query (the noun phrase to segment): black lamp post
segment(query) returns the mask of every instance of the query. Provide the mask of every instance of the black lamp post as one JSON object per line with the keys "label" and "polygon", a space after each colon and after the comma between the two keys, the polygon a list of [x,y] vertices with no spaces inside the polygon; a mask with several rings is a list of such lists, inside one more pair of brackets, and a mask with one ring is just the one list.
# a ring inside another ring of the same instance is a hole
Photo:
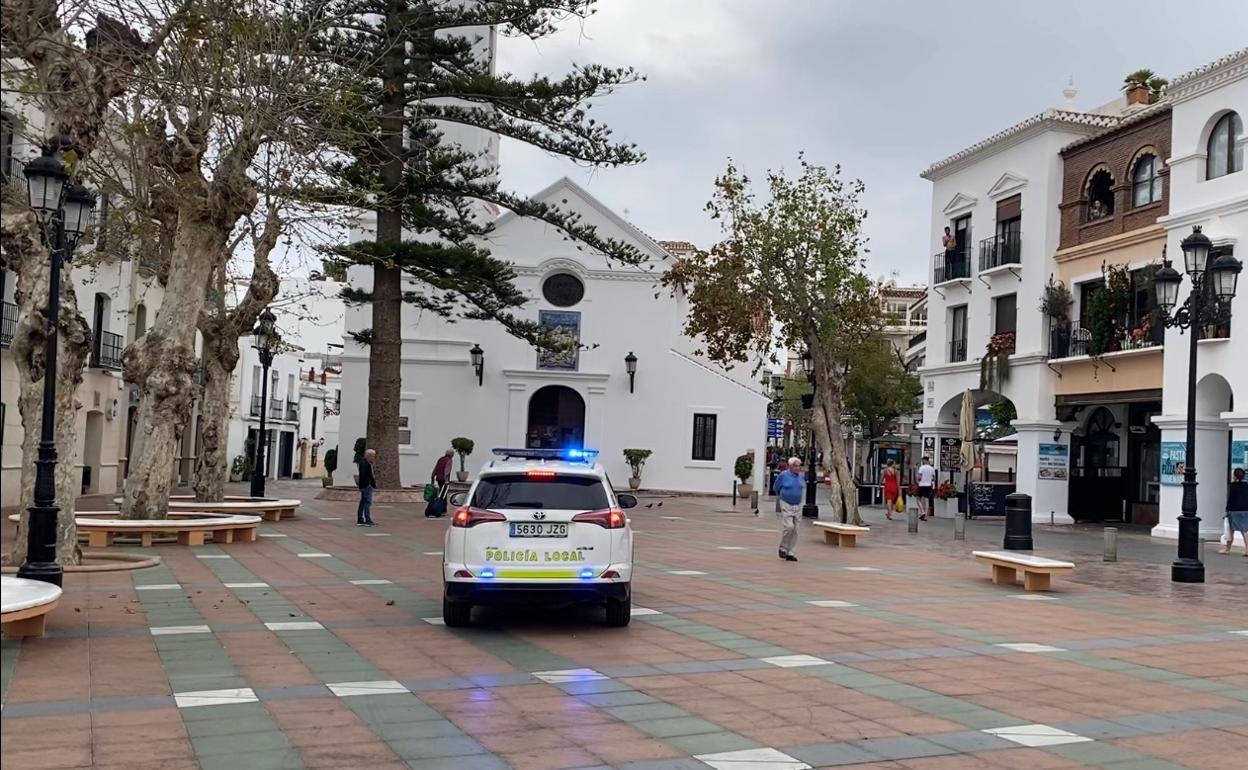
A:
{"label": "black lamp post", "polygon": [[[817,458],[815,445],[814,418],[814,398],[817,387],[813,357],[808,349],[801,355],[801,364],[808,381],[812,386],[812,391],[809,398],[809,405],[803,404],[806,408],[811,409],[811,421],[808,452],[809,456],[808,467],[806,479],[806,500],[802,510],[803,518],[817,519],[819,512],[817,501]],[[803,396],[803,401],[808,400]]]}
{"label": "black lamp post", "polygon": [[1182,306],[1176,308],[1178,292],[1182,277],[1163,254],[1163,266],[1153,275],[1158,304],[1165,316],[1166,325],[1182,330],[1190,329],[1188,360],[1185,458],[1181,514],[1178,519],[1178,555],[1172,566],[1172,582],[1204,583],[1205,570],[1199,554],[1199,518],[1197,514],[1197,488],[1195,456],[1195,425],[1198,340],[1204,327],[1225,323],[1230,317],[1231,302],[1236,293],[1238,275],[1243,265],[1227,253],[1208,264],[1212,243],[1199,226],[1195,226],[1192,233],[1181,241],[1187,275],[1191,278],[1191,291]]}
{"label": "black lamp post", "polygon": [[629,377],[630,387],[630,393],[634,393],[634,382],[637,364],[637,358],[631,350],[628,355],[624,358],[627,373]]}
{"label": "black lamp post", "polygon": [[255,456],[251,479],[250,494],[253,498],[261,498],[265,496],[266,475],[265,462],[265,446],[267,442],[266,418],[268,407],[268,393],[269,371],[272,364],[274,352],[272,348],[275,336],[275,316],[267,307],[259,317],[257,325],[253,332],[254,342],[253,347],[258,351],[262,369],[261,387],[260,420],[255,450]]}
{"label": "black lamp post", "polygon": [[472,365],[478,378],[478,383],[479,387],[483,385],[484,354],[483,350],[478,344],[474,343],[473,347],[469,351]]}
{"label": "black lamp post", "polygon": [[26,558],[17,573],[19,577],[44,581],[58,586],[62,584],[63,570],[56,560],[58,506],[56,505],[55,472],[58,460],[54,432],[61,275],[63,262],[71,260],[73,250],[87,226],[90,213],[95,203],[95,196],[82,185],[70,182],[69,175],[57,155],[64,148],[72,147],[73,141],[68,137],[59,137],[43,148],[42,155],[25,167],[29,204],[39,220],[42,240],[51,250],[48,296],[45,317],[45,340],[41,427],[32,505],[28,510],[27,545]]}

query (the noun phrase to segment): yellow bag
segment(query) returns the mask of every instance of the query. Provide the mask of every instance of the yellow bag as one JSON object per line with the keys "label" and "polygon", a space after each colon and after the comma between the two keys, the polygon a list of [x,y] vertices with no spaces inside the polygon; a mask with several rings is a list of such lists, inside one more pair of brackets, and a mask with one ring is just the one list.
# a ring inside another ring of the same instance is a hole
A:
{"label": "yellow bag", "polygon": [[900,495],[896,500],[895,508],[897,512],[905,512],[906,508],[903,498]]}

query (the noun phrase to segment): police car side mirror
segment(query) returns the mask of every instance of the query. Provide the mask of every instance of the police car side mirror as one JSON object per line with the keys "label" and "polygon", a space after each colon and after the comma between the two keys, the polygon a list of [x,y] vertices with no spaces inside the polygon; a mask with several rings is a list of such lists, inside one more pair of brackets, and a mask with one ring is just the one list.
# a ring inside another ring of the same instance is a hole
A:
{"label": "police car side mirror", "polygon": [[448,497],[448,502],[450,506],[459,507],[465,504],[467,500],[468,491],[462,490],[451,493]]}
{"label": "police car side mirror", "polygon": [[627,493],[621,493],[617,495],[617,501],[621,509],[630,509],[636,507],[638,504],[638,500],[634,495]]}

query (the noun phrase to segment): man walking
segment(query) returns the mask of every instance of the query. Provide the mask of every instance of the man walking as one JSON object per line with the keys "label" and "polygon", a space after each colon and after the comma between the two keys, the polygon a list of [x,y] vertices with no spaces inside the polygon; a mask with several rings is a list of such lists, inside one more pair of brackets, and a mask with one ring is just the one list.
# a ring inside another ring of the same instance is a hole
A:
{"label": "man walking", "polygon": [[934,501],[936,471],[930,463],[930,458],[924,456],[917,471],[916,478],[918,490],[918,500],[920,511],[920,520],[926,520],[928,515],[931,514]]}
{"label": "man walking", "polygon": [[794,562],[799,561],[794,554],[797,537],[797,527],[800,516],[805,484],[801,458],[790,457],[787,469],[778,474],[773,485],[773,490],[778,496],[780,510],[779,517],[781,536],[779,547],[779,558]]}
{"label": "man walking", "polygon": [[375,478],[373,468],[373,462],[376,456],[376,450],[369,448],[364,451],[363,457],[358,466],[358,486],[360,490],[360,500],[357,510],[357,526],[373,527],[374,523],[371,517],[371,508],[375,486]]}
{"label": "man walking", "polygon": [[439,489],[439,493],[448,484],[455,450],[447,449],[444,454],[436,463],[431,476],[431,480]]}

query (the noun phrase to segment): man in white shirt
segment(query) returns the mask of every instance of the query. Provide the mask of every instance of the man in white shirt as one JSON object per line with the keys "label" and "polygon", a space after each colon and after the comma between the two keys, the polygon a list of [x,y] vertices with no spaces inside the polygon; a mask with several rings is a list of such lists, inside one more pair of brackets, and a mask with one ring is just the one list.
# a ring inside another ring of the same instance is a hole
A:
{"label": "man in white shirt", "polygon": [[930,458],[924,456],[917,471],[918,500],[921,520],[926,520],[932,509],[934,498],[936,470],[930,463]]}

